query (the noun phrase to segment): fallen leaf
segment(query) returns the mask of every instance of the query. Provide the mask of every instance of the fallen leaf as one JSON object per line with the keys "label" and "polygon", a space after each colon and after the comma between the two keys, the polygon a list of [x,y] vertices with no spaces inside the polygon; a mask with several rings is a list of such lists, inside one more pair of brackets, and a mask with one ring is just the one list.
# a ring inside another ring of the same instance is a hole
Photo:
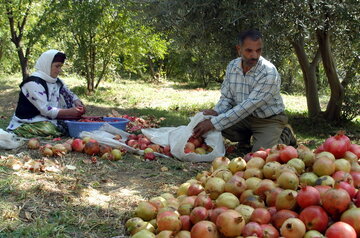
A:
{"label": "fallen leaf", "polygon": [[65,167],[69,170],[76,170],[76,167],[72,165],[66,165]]}
{"label": "fallen leaf", "polygon": [[32,217],[30,212],[25,211],[25,216],[27,220],[32,220]]}
{"label": "fallen leaf", "polygon": [[167,170],[170,170],[166,167],[164,166],[159,169],[163,172],[169,171]]}
{"label": "fallen leaf", "polygon": [[43,165],[40,161],[36,160],[34,160],[30,159],[29,161],[24,164],[23,168],[26,169],[27,169],[31,171],[36,172],[42,171]]}
{"label": "fallen leaf", "polygon": [[83,159],[82,162],[86,164],[92,164],[92,161],[89,159]]}

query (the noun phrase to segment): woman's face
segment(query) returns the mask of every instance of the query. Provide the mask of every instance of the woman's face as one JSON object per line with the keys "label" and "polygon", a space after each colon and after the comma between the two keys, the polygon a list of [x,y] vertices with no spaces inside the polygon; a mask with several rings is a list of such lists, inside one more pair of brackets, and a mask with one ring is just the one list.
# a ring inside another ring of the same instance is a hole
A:
{"label": "woman's face", "polygon": [[62,69],[63,63],[61,62],[55,62],[51,64],[51,69],[50,76],[53,78],[57,78],[61,71],[62,71],[61,67]]}

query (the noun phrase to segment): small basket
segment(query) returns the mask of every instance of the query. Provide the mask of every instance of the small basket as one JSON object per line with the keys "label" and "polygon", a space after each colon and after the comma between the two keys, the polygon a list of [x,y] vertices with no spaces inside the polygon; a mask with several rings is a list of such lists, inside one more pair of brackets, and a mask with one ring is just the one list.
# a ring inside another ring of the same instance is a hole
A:
{"label": "small basket", "polygon": [[106,122],[84,122],[67,120],[65,121],[68,127],[69,133],[70,136],[76,138],[74,137],[79,137],[79,135],[82,131],[86,131],[90,132],[96,130],[97,130],[105,123],[107,123],[117,128],[125,131],[126,130],[126,126],[129,121],[129,120],[124,118],[110,117],[105,117],[101,118]]}

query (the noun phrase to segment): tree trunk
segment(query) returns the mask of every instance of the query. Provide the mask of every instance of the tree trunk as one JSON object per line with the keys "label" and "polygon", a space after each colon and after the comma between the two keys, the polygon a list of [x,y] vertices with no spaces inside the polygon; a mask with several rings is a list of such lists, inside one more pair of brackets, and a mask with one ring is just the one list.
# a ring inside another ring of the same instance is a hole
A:
{"label": "tree trunk", "polygon": [[26,11],[23,15],[23,18],[18,23],[17,25],[15,22],[14,15],[12,7],[12,3],[11,1],[7,1],[5,2],[6,6],[6,12],[9,23],[9,25],[11,36],[11,40],[14,44],[17,50],[18,57],[20,62],[22,72],[23,80],[28,77],[29,73],[28,72],[28,59],[27,57],[30,52],[30,51],[29,47],[26,51],[26,56],[23,51],[23,46],[22,48],[21,43],[24,31],[24,28],[26,24],[30,9],[31,9],[32,1],[29,2]]}
{"label": "tree trunk", "polygon": [[303,38],[299,38],[298,40],[292,40],[291,43],[295,50],[296,55],[299,61],[303,75],[305,87],[307,103],[309,117],[314,117],[318,116],[321,112],[317,85],[316,76],[316,67],[320,60],[320,55],[319,51],[317,51],[311,63],[309,61],[305,51],[304,42]]}
{"label": "tree trunk", "polygon": [[330,99],[328,103],[327,108],[324,115],[325,119],[329,121],[335,121],[340,120],[341,112],[341,108],[344,98],[344,89],[340,82],[336,69],[334,58],[331,51],[330,40],[330,32],[325,30],[317,30],[317,38],[322,59],[324,68],[329,84],[331,92]]}

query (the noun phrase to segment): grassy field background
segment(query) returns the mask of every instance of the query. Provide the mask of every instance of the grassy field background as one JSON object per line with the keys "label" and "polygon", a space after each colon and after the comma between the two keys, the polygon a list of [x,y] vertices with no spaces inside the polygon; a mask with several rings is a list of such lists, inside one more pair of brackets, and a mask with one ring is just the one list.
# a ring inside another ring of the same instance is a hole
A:
{"label": "grassy field background", "polygon": [[[155,161],[145,161],[142,157],[128,153],[119,161],[106,161],[99,159],[96,164],[89,163],[89,157],[81,153],[71,152],[62,157],[49,158],[61,169],[58,171],[34,172],[24,169],[15,170],[10,168],[6,162],[12,160],[23,162],[31,160],[43,159],[38,151],[28,150],[26,144],[14,150],[0,150],[0,238],[28,237],[88,237],[95,238],[127,237],[123,222],[133,216],[133,211],[138,202],[168,192],[174,194],[179,185],[204,170],[209,170],[209,163],[193,163],[161,158]],[[92,95],[86,95],[84,89],[85,81],[76,77],[65,77],[64,80],[69,87],[81,97],[87,106],[87,115],[105,116],[114,113],[124,114],[142,117],[151,115],[157,118],[165,118],[160,122],[160,126],[176,126],[188,124],[190,116],[203,109],[212,108],[219,98],[219,85],[210,90],[205,90],[195,85],[178,84],[167,82],[148,83],[143,81],[119,79],[111,83],[106,82]],[[359,120],[345,123],[329,124],[321,119],[309,120],[306,116],[306,100],[304,96],[283,95],[289,117],[299,142],[314,148],[339,129],[345,129],[353,142],[359,144],[360,132]],[[0,75],[0,128],[6,128],[16,106],[21,75]],[[326,97],[321,99],[323,106],[326,106]],[[42,141],[42,143],[55,143],[51,141]]]}

